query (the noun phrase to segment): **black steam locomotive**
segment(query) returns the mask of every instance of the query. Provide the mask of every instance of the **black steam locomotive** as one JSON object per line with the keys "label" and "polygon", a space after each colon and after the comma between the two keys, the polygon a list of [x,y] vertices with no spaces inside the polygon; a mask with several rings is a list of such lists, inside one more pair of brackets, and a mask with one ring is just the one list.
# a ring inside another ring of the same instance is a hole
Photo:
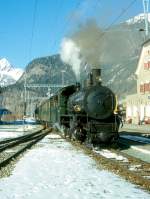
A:
{"label": "black steam locomotive", "polygon": [[45,122],[51,124],[59,124],[59,126],[63,126],[65,135],[74,138],[83,142],[86,140],[88,142],[97,144],[102,143],[109,143],[118,139],[118,131],[120,123],[119,116],[115,113],[116,105],[117,105],[116,98],[114,94],[110,89],[106,87],[101,85],[101,73],[100,69],[93,69],[90,74],[89,79],[83,84],[85,84],[82,89],[79,84],[68,86],[62,89],[55,95],[45,102],[38,107],[35,112],[36,116],[40,121]]}

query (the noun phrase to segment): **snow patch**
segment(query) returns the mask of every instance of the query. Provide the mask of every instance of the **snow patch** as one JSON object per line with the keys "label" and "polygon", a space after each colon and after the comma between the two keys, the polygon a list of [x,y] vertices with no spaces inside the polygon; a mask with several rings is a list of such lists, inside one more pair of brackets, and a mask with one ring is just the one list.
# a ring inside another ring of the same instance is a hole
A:
{"label": "snow patch", "polygon": [[4,86],[9,85],[14,83],[20,78],[23,73],[23,70],[19,68],[15,68],[10,64],[6,58],[2,58],[1,60],[0,58],[0,86]]}
{"label": "snow patch", "polygon": [[131,171],[136,171],[140,169],[141,169],[141,165],[131,165],[129,169]]}
{"label": "snow patch", "polygon": [[16,137],[21,136],[25,133],[25,131],[29,132],[29,130],[33,130],[39,128],[41,128],[40,124],[39,126],[37,125],[24,125],[20,126],[16,126],[18,127],[14,128],[14,131],[13,130],[12,131],[13,127],[10,126],[6,128],[6,127],[5,125],[3,129],[3,126],[0,126],[0,140],[7,138],[12,138]]}
{"label": "snow patch", "polygon": [[[127,20],[126,23],[131,24],[139,23],[145,20],[145,14],[143,13],[141,13],[136,16],[134,16],[134,17]],[[148,13],[148,20],[150,23],[150,13]]]}
{"label": "snow patch", "polygon": [[116,159],[117,161],[128,162],[128,159],[120,155],[117,155],[117,154],[110,151],[106,149],[104,149],[99,151],[97,150],[92,150],[95,152],[109,159]]}
{"label": "snow patch", "polygon": [[150,155],[150,151],[139,147],[133,146],[131,146],[131,148],[138,151],[143,153],[148,154]]}
{"label": "snow patch", "polygon": [[60,138],[61,138],[61,136],[57,134],[50,134],[45,137],[47,138],[55,138],[53,139],[57,138],[55,139]]}
{"label": "snow patch", "polygon": [[24,133],[22,132],[2,132],[1,130],[0,135],[0,139],[8,138],[12,138],[20,136]]}

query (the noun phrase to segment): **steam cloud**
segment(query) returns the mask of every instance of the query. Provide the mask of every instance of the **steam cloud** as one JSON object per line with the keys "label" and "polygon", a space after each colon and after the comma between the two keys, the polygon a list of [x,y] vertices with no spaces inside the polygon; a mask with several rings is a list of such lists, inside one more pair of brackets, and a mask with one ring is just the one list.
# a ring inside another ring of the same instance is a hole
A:
{"label": "steam cloud", "polygon": [[61,51],[60,53],[62,61],[71,65],[74,72],[76,76],[77,80],[79,80],[80,72],[81,59],[80,56],[80,50],[73,40],[68,38],[64,38],[61,44]]}
{"label": "steam cloud", "polygon": [[[74,72],[75,72],[77,80],[79,80],[79,75],[81,70],[81,66],[87,68],[87,65],[96,68],[97,66],[99,69],[100,65],[100,57],[101,51],[100,44],[99,40],[101,35],[102,35],[102,31],[100,29],[94,21],[91,21],[79,29],[78,30],[78,31],[71,35],[70,38],[64,38],[61,44],[61,49],[60,53],[61,55],[61,59],[66,63],[70,64],[72,67]],[[89,64],[86,64],[88,65],[82,63],[86,63],[85,62]]]}

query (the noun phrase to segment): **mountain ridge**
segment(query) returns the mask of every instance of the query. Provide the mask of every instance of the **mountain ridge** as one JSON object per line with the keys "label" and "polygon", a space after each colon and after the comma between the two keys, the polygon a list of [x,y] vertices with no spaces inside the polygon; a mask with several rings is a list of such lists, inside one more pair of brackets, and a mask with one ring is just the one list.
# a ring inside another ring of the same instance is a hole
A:
{"label": "mountain ridge", "polygon": [[23,70],[19,68],[16,68],[10,64],[8,60],[5,58],[1,58],[0,61],[0,86],[6,86],[16,83],[16,81],[20,78],[23,73]]}

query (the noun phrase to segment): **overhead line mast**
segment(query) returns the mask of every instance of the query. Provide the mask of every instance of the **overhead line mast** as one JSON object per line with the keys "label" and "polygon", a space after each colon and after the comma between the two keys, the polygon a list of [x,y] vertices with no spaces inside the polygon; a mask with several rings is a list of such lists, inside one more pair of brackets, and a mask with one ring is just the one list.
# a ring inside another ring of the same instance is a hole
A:
{"label": "overhead line mast", "polygon": [[148,20],[148,16],[149,4],[149,0],[143,0],[144,16],[145,22],[145,33],[146,37],[147,37],[149,33],[149,29],[148,24],[149,24]]}
{"label": "overhead line mast", "polygon": [[[31,36],[29,48],[29,60],[30,60],[32,52],[32,47],[33,43],[34,33],[36,18],[36,14],[37,10],[38,0],[35,0],[34,3],[33,18],[31,33]],[[26,116],[27,102],[27,72],[25,68],[24,77],[24,116]]]}

